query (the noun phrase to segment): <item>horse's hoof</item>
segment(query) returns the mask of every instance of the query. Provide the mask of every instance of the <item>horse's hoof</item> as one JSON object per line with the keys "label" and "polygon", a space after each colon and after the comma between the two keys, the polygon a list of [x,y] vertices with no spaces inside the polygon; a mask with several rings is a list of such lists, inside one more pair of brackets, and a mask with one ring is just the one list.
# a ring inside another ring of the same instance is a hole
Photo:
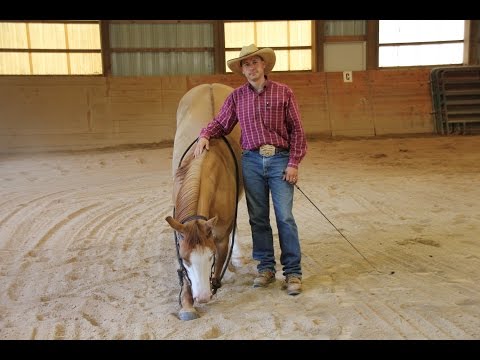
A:
{"label": "horse's hoof", "polygon": [[196,319],[200,317],[200,315],[195,311],[181,311],[180,310],[179,315],[180,320],[187,321]]}

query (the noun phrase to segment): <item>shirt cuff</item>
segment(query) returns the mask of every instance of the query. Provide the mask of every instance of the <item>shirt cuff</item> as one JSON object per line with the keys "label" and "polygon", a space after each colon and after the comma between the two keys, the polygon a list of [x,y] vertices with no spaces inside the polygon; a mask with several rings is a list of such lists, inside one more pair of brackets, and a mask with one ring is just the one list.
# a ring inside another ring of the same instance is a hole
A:
{"label": "shirt cuff", "polygon": [[210,140],[210,136],[206,133],[207,132],[202,130],[200,133],[199,138],[203,137],[204,138],[208,140]]}
{"label": "shirt cuff", "polygon": [[288,161],[287,167],[297,168],[298,170],[298,162],[297,162],[294,160],[289,160],[289,163]]}

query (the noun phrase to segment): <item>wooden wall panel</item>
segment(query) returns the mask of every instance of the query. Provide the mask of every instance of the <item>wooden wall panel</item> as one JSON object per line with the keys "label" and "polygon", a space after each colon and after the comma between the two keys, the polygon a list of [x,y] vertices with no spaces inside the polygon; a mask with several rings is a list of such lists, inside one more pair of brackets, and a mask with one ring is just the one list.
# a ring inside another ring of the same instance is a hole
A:
{"label": "wooden wall panel", "polygon": [[[0,152],[95,148],[124,144],[156,143],[161,142],[172,143],[175,132],[177,106],[183,95],[194,86],[206,83],[221,83],[235,88],[245,83],[243,78],[233,74],[226,75],[116,78],[92,77],[60,77],[50,76],[40,77],[6,76],[0,77]],[[274,73],[269,76],[271,80],[283,82],[290,86],[294,92],[299,105],[305,130],[309,138],[320,136],[367,136],[434,132],[429,84],[429,68],[409,70],[374,70],[353,72],[353,83],[344,83],[342,73]]]}
{"label": "wooden wall panel", "polygon": [[430,69],[419,69],[414,71],[401,70],[379,71],[369,71],[370,83],[372,94],[373,112],[372,116],[375,123],[376,135],[404,133],[422,133],[434,131],[433,120],[431,115],[432,107],[429,79]]}
{"label": "wooden wall panel", "polygon": [[353,136],[371,136],[375,134],[371,112],[371,108],[370,91],[368,81],[368,75],[364,70],[357,72],[353,72],[353,82],[344,82],[342,72],[337,72],[327,73],[327,86],[329,110],[332,135]]}

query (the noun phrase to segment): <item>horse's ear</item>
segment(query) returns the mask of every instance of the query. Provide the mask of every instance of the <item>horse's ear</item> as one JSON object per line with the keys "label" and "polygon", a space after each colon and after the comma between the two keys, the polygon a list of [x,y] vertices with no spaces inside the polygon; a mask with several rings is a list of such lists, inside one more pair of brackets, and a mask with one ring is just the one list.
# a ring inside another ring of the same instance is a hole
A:
{"label": "horse's ear", "polygon": [[209,219],[206,223],[207,226],[211,229],[213,229],[216,224],[218,220],[218,216],[214,216],[213,218]]}
{"label": "horse's ear", "polygon": [[171,216],[167,216],[165,219],[170,225],[173,229],[177,230],[177,231],[182,233],[184,230],[184,225],[177,221],[173,218]]}

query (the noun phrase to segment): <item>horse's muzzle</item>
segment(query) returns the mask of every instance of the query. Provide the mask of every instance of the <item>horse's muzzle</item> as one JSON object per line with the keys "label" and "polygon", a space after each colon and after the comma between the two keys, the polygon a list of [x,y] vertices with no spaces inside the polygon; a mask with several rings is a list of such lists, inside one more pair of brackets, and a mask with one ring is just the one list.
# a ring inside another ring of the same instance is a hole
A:
{"label": "horse's muzzle", "polygon": [[200,295],[195,298],[195,301],[199,303],[207,303],[211,300],[212,296],[212,294],[210,293],[205,293]]}

